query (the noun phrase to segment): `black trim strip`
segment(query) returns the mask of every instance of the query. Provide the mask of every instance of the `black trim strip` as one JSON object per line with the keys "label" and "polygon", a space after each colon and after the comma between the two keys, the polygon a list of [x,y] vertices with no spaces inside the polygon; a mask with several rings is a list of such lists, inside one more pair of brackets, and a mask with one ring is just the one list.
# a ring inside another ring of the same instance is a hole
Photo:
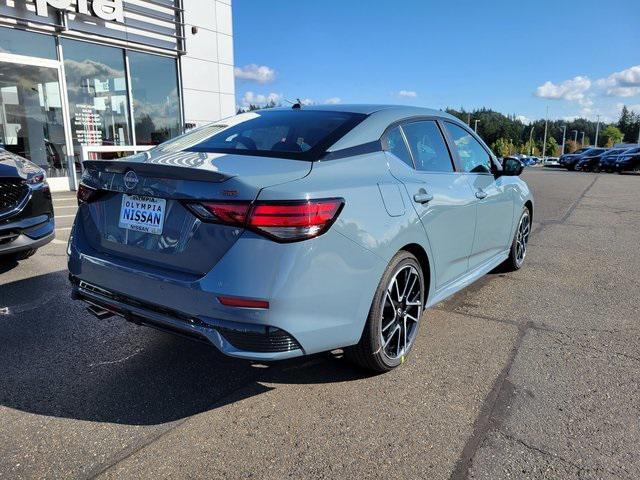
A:
{"label": "black trim strip", "polygon": [[382,151],[382,145],[380,140],[374,141],[352,147],[346,148],[332,152],[327,152],[326,155],[321,158],[321,161],[338,159],[353,156],[360,155]]}

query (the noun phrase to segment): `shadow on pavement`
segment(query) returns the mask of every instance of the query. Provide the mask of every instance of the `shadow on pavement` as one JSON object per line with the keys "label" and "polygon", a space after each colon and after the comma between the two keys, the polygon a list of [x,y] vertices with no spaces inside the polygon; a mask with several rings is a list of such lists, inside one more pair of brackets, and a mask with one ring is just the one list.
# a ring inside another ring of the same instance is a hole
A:
{"label": "shadow on pavement", "polygon": [[65,270],[0,286],[0,306],[8,306],[10,313],[0,317],[0,405],[35,414],[90,421],[135,425],[154,425],[174,421],[268,391],[272,388],[262,383],[288,383],[309,384],[347,381],[364,378],[368,375],[335,355],[326,354],[263,365],[225,357],[214,348],[130,324],[117,317],[99,321],[86,312],[82,304],[70,300]]}

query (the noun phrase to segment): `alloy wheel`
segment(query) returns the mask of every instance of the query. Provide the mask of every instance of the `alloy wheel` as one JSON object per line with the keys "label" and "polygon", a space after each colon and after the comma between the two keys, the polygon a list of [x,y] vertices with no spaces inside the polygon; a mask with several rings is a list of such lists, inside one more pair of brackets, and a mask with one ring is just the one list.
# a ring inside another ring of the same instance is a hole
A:
{"label": "alloy wheel", "polygon": [[529,239],[531,226],[530,223],[530,217],[528,212],[525,212],[522,216],[519,223],[517,232],[516,241],[516,256],[515,256],[517,265],[520,266],[524,261],[526,255],[526,251],[527,245]]}
{"label": "alloy wheel", "polygon": [[416,268],[412,265],[405,265],[396,272],[387,286],[382,303],[382,317],[379,330],[381,350],[388,359],[392,360],[403,359],[409,351],[416,337],[424,303],[422,280]]}

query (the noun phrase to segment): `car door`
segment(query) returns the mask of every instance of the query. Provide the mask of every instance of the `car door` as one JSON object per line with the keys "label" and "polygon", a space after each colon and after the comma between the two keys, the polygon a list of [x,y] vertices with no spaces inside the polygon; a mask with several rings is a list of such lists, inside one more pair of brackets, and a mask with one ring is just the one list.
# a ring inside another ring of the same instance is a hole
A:
{"label": "car door", "polygon": [[473,270],[483,265],[499,254],[504,252],[510,246],[514,215],[515,200],[514,193],[511,187],[509,177],[496,177],[494,173],[498,167],[489,151],[475,136],[471,131],[449,121],[443,123],[452,150],[458,167],[468,182],[476,198],[477,214],[477,219],[473,246],[469,261],[469,269]]}
{"label": "car door", "polygon": [[389,130],[383,141],[389,160],[389,167],[393,175],[404,184],[409,201],[419,216],[430,246],[434,268],[435,288],[439,289],[468,272],[468,259],[472,248],[476,218],[475,198],[466,178],[455,173],[454,164],[439,125],[435,119],[421,119],[399,125]]}

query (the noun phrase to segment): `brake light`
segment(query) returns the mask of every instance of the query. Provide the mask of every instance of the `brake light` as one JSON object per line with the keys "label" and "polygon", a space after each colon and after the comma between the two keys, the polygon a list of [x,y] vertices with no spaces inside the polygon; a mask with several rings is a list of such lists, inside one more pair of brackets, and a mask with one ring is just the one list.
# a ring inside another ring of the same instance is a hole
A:
{"label": "brake light", "polygon": [[325,232],[336,218],[343,204],[342,199],[325,199],[323,200],[311,200],[302,202],[264,203],[257,203],[253,208],[249,217],[248,226],[265,233],[274,238],[283,241],[296,241],[315,237]]}
{"label": "brake light", "polygon": [[98,192],[98,190],[92,187],[87,186],[86,184],[80,183],[77,190],[77,197],[78,205],[89,202],[94,199]]}
{"label": "brake light", "polygon": [[252,204],[248,202],[205,202],[188,204],[191,210],[203,220],[216,222],[248,228],[263,234],[279,242],[290,242],[304,240],[318,236],[327,231],[338,215],[344,203],[343,198],[319,199],[299,201],[262,201]]}
{"label": "brake light", "polygon": [[246,222],[247,215],[250,207],[250,203],[238,203],[240,202],[228,203],[204,202],[201,204],[195,204],[200,205],[206,210],[205,216],[206,214],[212,220],[218,220],[223,223],[242,225]]}

